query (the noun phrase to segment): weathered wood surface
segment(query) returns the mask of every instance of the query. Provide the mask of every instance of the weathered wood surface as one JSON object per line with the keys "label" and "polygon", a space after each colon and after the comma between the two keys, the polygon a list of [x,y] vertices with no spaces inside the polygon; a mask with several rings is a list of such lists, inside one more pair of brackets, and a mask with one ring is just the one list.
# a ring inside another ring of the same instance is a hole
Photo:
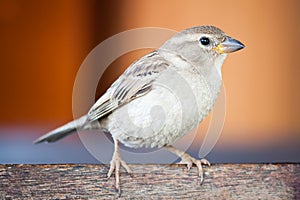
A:
{"label": "weathered wood surface", "polygon": [[[189,172],[184,165],[177,165],[129,165],[134,172],[132,177],[123,171],[121,177],[122,194],[120,199],[300,199],[300,164],[214,164],[209,168],[205,166],[205,178],[204,182],[201,186],[199,180],[196,175],[197,171],[194,166]],[[114,188],[114,176],[107,180],[106,175],[109,168],[109,165],[69,164],[62,164],[58,165],[0,165],[0,199],[112,199],[117,198]]]}

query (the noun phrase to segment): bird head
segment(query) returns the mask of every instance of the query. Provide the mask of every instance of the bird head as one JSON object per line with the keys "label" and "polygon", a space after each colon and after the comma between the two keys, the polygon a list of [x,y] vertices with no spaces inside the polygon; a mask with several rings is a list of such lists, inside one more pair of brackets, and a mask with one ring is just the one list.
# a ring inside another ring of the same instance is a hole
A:
{"label": "bird head", "polygon": [[196,27],[193,27],[180,32],[164,43],[160,49],[170,51],[183,57],[187,60],[191,62],[196,65],[200,65],[205,62],[205,63],[213,65],[213,64],[218,63],[222,64],[228,53],[234,52],[239,50],[245,47],[241,42],[226,35],[223,31],[216,27],[212,26],[200,26]]}
{"label": "bird head", "polygon": [[190,39],[188,39],[189,37],[188,35],[187,40],[198,42],[200,48],[211,53],[219,55],[221,54],[234,52],[239,50],[245,47],[241,42],[226,35],[223,31],[216,27],[212,26],[202,26],[198,27],[195,27],[185,30],[185,34],[190,35]]}

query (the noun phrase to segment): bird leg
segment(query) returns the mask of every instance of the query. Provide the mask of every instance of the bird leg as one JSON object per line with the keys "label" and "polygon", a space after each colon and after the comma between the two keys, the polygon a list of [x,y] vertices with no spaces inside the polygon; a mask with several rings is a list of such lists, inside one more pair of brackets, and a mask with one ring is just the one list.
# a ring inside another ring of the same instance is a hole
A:
{"label": "bird leg", "polygon": [[165,147],[166,149],[175,154],[181,158],[181,161],[177,164],[186,164],[189,171],[193,164],[195,164],[197,166],[198,170],[198,175],[200,178],[201,185],[203,182],[203,173],[202,164],[210,166],[210,162],[205,159],[198,160],[192,157],[188,154],[183,151],[176,148],[170,145],[169,145]]}
{"label": "bird leg", "polygon": [[130,172],[131,174],[131,170],[129,167],[121,158],[119,151],[119,142],[118,140],[114,138],[114,151],[112,159],[110,163],[110,168],[108,173],[107,175],[109,179],[115,170],[115,178],[116,180],[115,187],[120,197],[121,192],[120,185],[120,167],[123,166],[129,174]]}

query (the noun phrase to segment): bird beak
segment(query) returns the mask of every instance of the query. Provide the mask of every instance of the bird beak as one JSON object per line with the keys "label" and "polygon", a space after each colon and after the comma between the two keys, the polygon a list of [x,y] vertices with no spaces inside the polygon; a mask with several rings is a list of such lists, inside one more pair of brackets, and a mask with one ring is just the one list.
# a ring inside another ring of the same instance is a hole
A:
{"label": "bird beak", "polygon": [[245,47],[245,45],[241,43],[241,42],[237,40],[227,36],[224,42],[220,43],[219,45],[214,48],[214,50],[221,54],[225,53],[229,53],[237,51]]}

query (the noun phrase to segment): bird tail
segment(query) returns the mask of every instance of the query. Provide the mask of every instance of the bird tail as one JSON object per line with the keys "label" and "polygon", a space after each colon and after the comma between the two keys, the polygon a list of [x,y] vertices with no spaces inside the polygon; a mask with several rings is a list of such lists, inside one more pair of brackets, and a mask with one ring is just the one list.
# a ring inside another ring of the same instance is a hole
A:
{"label": "bird tail", "polygon": [[87,119],[86,115],[85,115],[60,127],[51,131],[46,134],[42,136],[33,142],[36,144],[44,142],[54,142],[62,138],[75,132],[77,131],[75,130],[82,130],[86,129],[84,128],[86,124],[86,119]]}

